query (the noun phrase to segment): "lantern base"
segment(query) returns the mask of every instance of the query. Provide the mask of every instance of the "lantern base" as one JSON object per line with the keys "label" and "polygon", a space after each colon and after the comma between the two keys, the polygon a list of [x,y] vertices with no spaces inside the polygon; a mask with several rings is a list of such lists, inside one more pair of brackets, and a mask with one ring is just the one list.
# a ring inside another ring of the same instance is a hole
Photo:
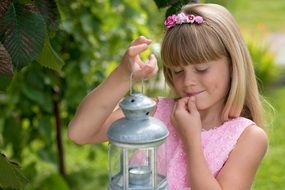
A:
{"label": "lantern base", "polygon": [[165,176],[158,176],[156,177],[161,178],[157,180],[161,182],[154,188],[149,185],[137,185],[129,184],[129,187],[123,187],[123,183],[122,176],[120,175],[116,175],[118,176],[113,177],[110,183],[109,182],[109,186],[108,190],[167,190],[168,188],[167,181],[165,180]]}

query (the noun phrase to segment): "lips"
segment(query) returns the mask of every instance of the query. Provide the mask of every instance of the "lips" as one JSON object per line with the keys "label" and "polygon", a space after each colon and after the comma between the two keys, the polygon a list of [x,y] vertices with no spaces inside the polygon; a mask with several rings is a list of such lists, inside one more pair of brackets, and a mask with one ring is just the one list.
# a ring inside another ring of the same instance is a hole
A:
{"label": "lips", "polygon": [[195,96],[205,91],[200,91],[198,92],[185,93],[188,94],[186,95],[190,97],[191,96]]}

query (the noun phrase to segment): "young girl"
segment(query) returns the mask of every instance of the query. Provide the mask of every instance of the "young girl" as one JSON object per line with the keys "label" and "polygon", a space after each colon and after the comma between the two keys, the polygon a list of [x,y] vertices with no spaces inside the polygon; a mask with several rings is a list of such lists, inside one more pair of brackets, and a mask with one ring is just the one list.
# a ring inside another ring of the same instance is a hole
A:
{"label": "young girl", "polygon": [[[247,49],[234,18],[224,7],[212,4],[192,4],[184,7],[181,13],[168,17],[164,23],[166,30],[161,50],[164,74],[167,82],[175,94],[175,98],[158,98],[156,111],[153,115],[163,121],[168,127],[170,134],[166,141],[167,149],[167,157],[168,185],[170,190],[190,189],[195,190],[243,190],[250,189],[257,169],[267,149],[267,136],[263,129],[263,123],[262,108],[252,63]],[[82,144],[89,143],[100,143],[108,140],[106,133],[112,123],[123,116],[121,109],[113,110],[129,89],[129,78],[132,71],[134,80],[149,79],[157,73],[157,62],[154,55],[150,55],[148,63],[144,63],[140,58],[140,54],[147,49],[151,41],[144,37],[140,37],[131,43],[120,64],[102,84],[85,97],[78,109],[76,114],[69,127],[69,136],[74,142]]]}

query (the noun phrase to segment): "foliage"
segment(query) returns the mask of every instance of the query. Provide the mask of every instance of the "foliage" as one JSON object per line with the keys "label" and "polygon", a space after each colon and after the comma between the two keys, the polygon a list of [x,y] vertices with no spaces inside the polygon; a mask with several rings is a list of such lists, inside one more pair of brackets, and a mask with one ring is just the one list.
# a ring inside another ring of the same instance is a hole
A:
{"label": "foliage", "polygon": [[[243,28],[260,33],[265,32],[263,31],[270,32],[285,32],[284,27],[281,23],[285,22],[284,12],[285,8],[285,0],[266,1],[262,1],[262,3],[258,0],[239,0],[237,1],[228,1],[228,6],[231,11],[235,16],[238,22]],[[255,14],[257,13],[263,13],[261,14]]]}
{"label": "foliage", "polygon": [[268,46],[263,46],[251,40],[247,40],[248,48],[252,58],[254,65],[255,71],[260,87],[263,89],[270,86],[276,79],[278,75],[278,70],[274,55],[269,49]]}
{"label": "foliage", "polygon": [[3,83],[0,90],[5,90],[12,78],[13,72],[14,69],[19,70],[34,61],[39,57],[38,62],[43,65],[59,71],[63,64],[61,60],[53,50],[49,43],[49,37],[58,25],[58,12],[56,6],[55,1],[41,0],[34,1],[6,0],[1,2],[0,27],[0,51],[1,65],[6,65],[0,71],[0,78]]}
{"label": "foliage", "polygon": [[[93,189],[99,186],[106,187],[107,179],[107,149],[105,145],[91,146],[77,146],[69,142],[66,136],[66,127],[75,112],[76,108],[83,97],[103,80],[116,66],[131,40],[141,35],[145,35],[156,41],[156,35],[160,34],[162,30],[160,23],[160,17],[159,12],[155,10],[155,5],[148,2],[134,2],[130,0],[120,1],[113,0],[103,1],[88,0],[84,1],[78,0],[67,3],[62,0],[57,2],[62,20],[59,30],[50,38],[44,37],[45,43],[42,47],[42,51],[48,51],[44,54],[38,53],[34,60],[28,63],[19,64],[19,71],[15,73],[6,93],[0,95],[0,148],[4,150],[8,156],[21,163],[24,172],[30,182],[25,189],[59,189]],[[55,72],[49,68],[59,69],[59,62],[55,52],[59,53],[65,64],[59,73]],[[64,148],[60,155],[56,138],[62,135]],[[56,134],[58,116],[63,127],[63,134]],[[66,166],[66,174],[57,172],[57,167],[64,165]],[[47,64],[51,61],[55,63],[48,68],[41,66]],[[17,3],[26,3],[31,1],[17,1]],[[56,107],[61,113],[56,114]],[[64,150],[68,150],[68,154],[64,154]],[[27,49],[23,48],[24,55]],[[29,25],[28,29],[34,29]]]}
{"label": "foliage", "polygon": [[19,170],[19,165],[16,163],[8,160],[4,154],[0,154],[0,166],[1,170],[0,175],[0,186],[5,188],[10,187],[19,188],[23,188],[24,186],[28,181]]}
{"label": "foliage", "polygon": [[[9,84],[12,90],[13,86],[17,86],[17,71],[15,74],[13,70],[19,71],[25,66],[34,63],[38,63],[55,70],[59,71],[63,63],[59,56],[55,53],[50,45],[49,37],[57,27],[59,19],[55,1],[39,0],[35,1],[21,0],[5,0],[0,2],[0,58],[1,62],[0,77],[0,91],[5,91]],[[0,127],[2,134],[3,144],[1,148],[11,145],[13,157],[21,162],[21,152],[26,139],[21,136],[23,133],[22,127],[23,112],[28,110],[29,104],[23,104],[23,110],[10,110],[8,105],[13,105],[16,101],[8,102],[2,102],[0,103],[1,107],[1,123]],[[0,184],[2,187],[21,188],[26,182],[19,169],[15,167],[17,165],[10,165],[14,162],[2,162],[1,173],[6,173],[5,177],[1,177],[5,182]],[[29,90],[27,86],[23,86],[22,90],[31,99],[35,100],[42,105],[47,105],[41,91]],[[2,98],[10,100],[8,94],[1,94]],[[37,83],[37,88],[44,85]],[[10,175],[12,168],[15,175]],[[14,85],[9,83],[13,80]],[[34,85],[37,81],[33,81]]]}
{"label": "foliage", "polygon": [[261,166],[258,171],[254,184],[253,189],[255,190],[284,189],[285,183],[285,163],[282,158],[284,157],[285,153],[285,148],[284,150],[285,143],[284,139],[285,131],[285,120],[284,116],[285,112],[285,101],[284,103],[285,90],[284,85],[283,87],[274,89],[266,92],[265,95],[272,104],[275,109],[275,115],[270,114],[272,122],[267,127],[268,134],[269,138],[269,148],[264,160],[262,162]]}
{"label": "foliage", "polygon": [[165,13],[165,17],[169,16],[170,15],[175,14],[181,10],[182,6],[183,6],[189,3],[196,3],[200,1],[198,0],[154,0],[156,4],[159,9],[163,8],[167,8],[166,12]]}

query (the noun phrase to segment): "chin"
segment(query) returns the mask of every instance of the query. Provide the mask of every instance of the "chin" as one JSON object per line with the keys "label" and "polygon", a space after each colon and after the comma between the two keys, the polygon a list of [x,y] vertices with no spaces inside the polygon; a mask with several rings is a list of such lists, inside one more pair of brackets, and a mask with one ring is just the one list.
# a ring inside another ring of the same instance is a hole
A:
{"label": "chin", "polygon": [[208,106],[202,105],[197,102],[196,105],[198,111],[202,111],[208,108],[206,107]]}

